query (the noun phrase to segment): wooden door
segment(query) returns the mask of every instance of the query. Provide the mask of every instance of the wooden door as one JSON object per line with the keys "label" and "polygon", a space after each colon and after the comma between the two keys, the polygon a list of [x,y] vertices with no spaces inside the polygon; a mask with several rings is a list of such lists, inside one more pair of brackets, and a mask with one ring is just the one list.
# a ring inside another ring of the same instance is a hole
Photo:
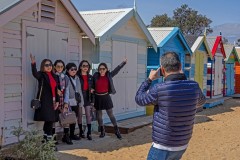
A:
{"label": "wooden door", "polygon": [[[125,76],[126,78],[125,72],[125,68],[123,68],[113,79],[114,85],[117,93],[112,96],[112,98],[114,107],[113,110],[115,111],[113,112],[118,114],[123,113],[125,112],[126,100],[126,87]],[[126,48],[125,42],[113,41],[113,45],[112,60],[112,69],[113,69],[118,65],[119,65],[126,55]]]}
{"label": "wooden door", "polygon": [[[48,31],[47,30],[35,28],[27,27],[27,35],[26,39],[27,47],[27,58],[26,56],[27,62],[26,78],[26,82],[25,96],[22,98],[24,98],[27,105],[26,105],[22,107],[27,107],[27,126],[30,127],[36,127],[36,126],[33,120],[34,112],[35,111],[30,108],[30,101],[36,96],[37,88],[37,83],[36,79],[32,76],[31,66],[31,62],[29,57],[29,53],[31,53],[36,57],[36,61],[37,69],[40,70],[40,64],[43,59],[47,58],[48,45],[47,40],[47,36]],[[37,129],[41,125],[37,123]]]}
{"label": "wooden door", "polygon": [[225,95],[230,95],[231,93],[231,65],[228,63],[226,63],[226,86],[227,88],[226,92],[227,94]]}
{"label": "wooden door", "polygon": [[203,90],[203,86],[204,74],[204,54],[200,52],[196,52],[195,55],[195,81],[198,82],[200,88]]}
{"label": "wooden door", "polygon": [[60,32],[49,30],[48,31],[48,42],[49,40],[48,47],[48,56],[53,62],[53,64],[55,60],[60,59],[64,61],[65,62],[67,62],[68,58],[67,57],[67,51],[68,37],[68,33]]}
{"label": "wooden door", "polygon": [[231,71],[231,77],[230,75],[231,79],[231,91],[230,93],[232,96],[235,92],[235,85],[234,80],[235,74],[234,63],[231,63],[231,69],[230,67]]}
{"label": "wooden door", "polygon": [[[35,95],[36,91],[36,87],[37,83],[36,79],[34,79],[32,75],[29,57],[29,53],[31,53],[36,57],[37,65],[37,70],[40,70],[40,64],[42,60],[46,58],[50,59],[54,64],[54,60],[61,59],[66,62],[67,58],[67,38],[68,34],[63,32],[59,32],[37,28],[27,27],[27,36],[26,40],[27,48],[27,64],[28,68],[27,66],[26,81],[25,97],[26,99],[25,100],[26,104],[30,104],[31,99],[33,99]],[[29,105],[26,105],[27,109],[27,126],[30,127],[35,127],[40,129],[42,125],[39,123],[34,123],[33,118],[34,112],[30,107]]]}
{"label": "wooden door", "polygon": [[200,79],[199,81],[200,78],[200,76],[199,69],[200,67],[199,64],[200,66],[199,61],[199,55],[200,57],[199,52],[196,52],[195,55],[195,69],[194,73],[195,71],[195,76],[194,77],[195,81],[199,83]]}
{"label": "wooden door", "polygon": [[222,85],[223,76],[222,69],[223,71],[223,66],[222,62],[223,58],[222,54],[218,53],[215,56],[215,66],[214,81],[214,94],[215,96],[220,95],[222,94],[223,84]]}
{"label": "wooden door", "polygon": [[199,53],[199,63],[198,61],[199,65],[199,85],[202,90],[203,90],[203,86],[204,76],[204,54],[203,53]]}
{"label": "wooden door", "polygon": [[137,72],[138,74],[137,67],[137,61],[138,49],[138,45],[134,43],[130,43],[126,42],[126,58],[128,59],[128,63],[127,63],[125,68],[126,70],[126,79],[125,77],[126,85],[126,94],[125,92],[126,98],[126,103],[125,112],[128,112],[137,110],[137,105],[135,101],[135,97],[137,90]]}

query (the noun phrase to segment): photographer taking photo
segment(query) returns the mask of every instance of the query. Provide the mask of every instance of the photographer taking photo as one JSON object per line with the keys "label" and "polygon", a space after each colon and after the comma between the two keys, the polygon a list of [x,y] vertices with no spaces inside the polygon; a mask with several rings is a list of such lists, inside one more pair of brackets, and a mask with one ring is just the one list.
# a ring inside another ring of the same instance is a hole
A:
{"label": "photographer taking photo", "polygon": [[[206,99],[201,90],[197,82],[191,80],[187,80],[185,75],[181,69],[181,63],[178,55],[174,52],[168,52],[163,54],[160,60],[162,66],[156,70],[151,71],[148,78],[143,82],[136,94],[135,100],[138,105],[143,106],[150,104],[154,104],[154,110],[152,131],[152,137],[153,143],[148,155],[148,160],[156,160],[154,159],[168,160],[172,159],[177,160],[181,159],[182,156],[186,150],[189,142],[191,138],[193,129],[196,110],[196,105],[202,105],[205,103]],[[155,84],[154,86],[150,88],[152,81],[159,78],[159,74],[160,70],[162,75],[164,78],[164,82]]]}

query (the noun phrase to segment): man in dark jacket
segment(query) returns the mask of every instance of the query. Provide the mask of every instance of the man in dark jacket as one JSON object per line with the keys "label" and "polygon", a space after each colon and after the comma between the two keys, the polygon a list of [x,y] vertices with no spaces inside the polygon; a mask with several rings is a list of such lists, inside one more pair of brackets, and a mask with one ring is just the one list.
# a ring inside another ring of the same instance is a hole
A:
{"label": "man in dark jacket", "polygon": [[[192,135],[193,128],[196,111],[196,106],[204,104],[206,100],[197,82],[189,80],[187,80],[181,69],[181,63],[177,54],[173,52],[168,52],[163,54],[160,60],[161,66],[159,69],[151,71],[148,78],[143,82],[138,91],[135,98],[137,105],[144,106],[150,104],[154,104],[153,126],[152,129],[153,130],[152,137],[153,143],[148,155],[148,160],[177,160],[181,159],[182,155],[186,151],[187,147]],[[164,81],[165,82],[156,84],[150,88],[152,81],[158,78],[161,71]]]}

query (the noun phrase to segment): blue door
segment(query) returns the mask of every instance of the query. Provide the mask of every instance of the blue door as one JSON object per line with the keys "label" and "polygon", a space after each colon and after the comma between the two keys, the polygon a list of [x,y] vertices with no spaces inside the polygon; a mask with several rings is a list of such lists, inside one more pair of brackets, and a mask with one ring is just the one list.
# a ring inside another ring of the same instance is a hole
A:
{"label": "blue door", "polygon": [[235,79],[234,78],[235,74],[234,65],[232,62],[230,69],[231,67],[231,90],[230,94],[233,95],[235,92]]}
{"label": "blue door", "polygon": [[230,95],[234,94],[234,73],[235,75],[234,70],[234,64],[230,63],[227,63],[226,66],[226,83],[227,91],[226,95]]}

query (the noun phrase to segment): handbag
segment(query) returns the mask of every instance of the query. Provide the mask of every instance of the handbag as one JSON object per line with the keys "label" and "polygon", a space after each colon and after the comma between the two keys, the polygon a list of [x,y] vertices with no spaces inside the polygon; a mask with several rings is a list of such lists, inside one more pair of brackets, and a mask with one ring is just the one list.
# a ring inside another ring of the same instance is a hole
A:
{"label": "handbag", "polygon": [[63,112],[59,114],[59,122],[61,125],[61,126],[65,125],[72,124],[76,123],[76,113],[73,111],[69,111],[67,112]]}
{"label": "handbag", "polygon": [[41,100],[40,102],[42,92],[43,84],[43,79],[41,82],[41,86],[40,90],[39,97],[31,100],[31,108],[33,109],[37,109],[41,108]]}
{"label": "handbag", "polygon": [[69,77],[71,84],[75,92],[75,98],[79,105],[80,102],[81,104],[81,97],[80,93],[76,91],[76,89],[70,77]]}

